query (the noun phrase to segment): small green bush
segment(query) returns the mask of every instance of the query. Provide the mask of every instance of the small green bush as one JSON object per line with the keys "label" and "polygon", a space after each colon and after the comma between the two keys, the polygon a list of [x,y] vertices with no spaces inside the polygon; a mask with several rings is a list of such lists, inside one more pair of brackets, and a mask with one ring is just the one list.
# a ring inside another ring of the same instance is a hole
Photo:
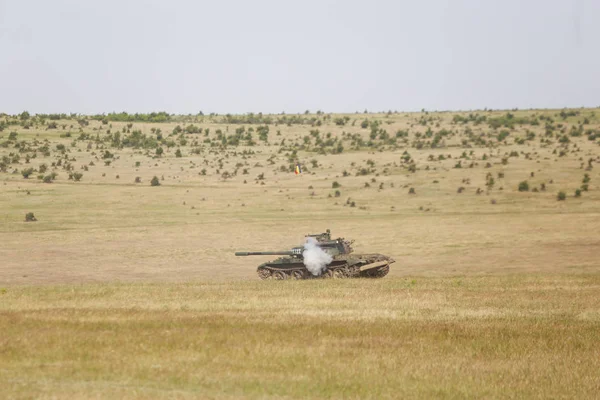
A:
{"label": "small green bush", "polygon": [[36,217],[35,217],[33,212],[28,212],[27,214],[26,212],[25,221],[28,222],[33,222],[37,221]]}
{"label": "small green bush", "polygon": [[529,191],[529,186],[527,181],[523,181],[521,182],[520,182],[518,187],[518,191],[522,192],[527,191]]}
{"label": "small green bush", "polygon": [[28,169],[23,169],[21,172],[22,176],[26,179],[28,179],[30,175],[34,172],[34,169],[32,168],[26,168]]}
{"label": "small green bush", "polygon": [[562,191],[559,191],[557,195],[557,200],[560,201],[564,201],[566,198],[566,193]]}
{"label": "small green bush", "polygon": [[580,189],[576,189],[575,192],[575,197],[581,197],[581,191]]}
{"label": "small green bush", "polygon": [[339,188],[340,187],[342,186],[336,181],[335,180],[332,184],[332,188],[335,189]]}
{"label": "small green bush", "polygon": [[590,182],[591,179],[590,178],[588,173],[585,173],[582,182],[583,183],[585,184]]}
{"label": "small green bush", "polygon": [[154,176],[151,181],[151,186],[160,186],[160,182],[157,176]]}

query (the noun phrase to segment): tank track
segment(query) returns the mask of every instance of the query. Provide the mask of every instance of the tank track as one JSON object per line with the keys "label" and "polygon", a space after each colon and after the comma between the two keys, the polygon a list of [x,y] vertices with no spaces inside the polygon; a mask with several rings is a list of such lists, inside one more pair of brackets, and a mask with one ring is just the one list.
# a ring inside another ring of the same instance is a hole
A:
{"label": "tank track", "polygon": [[390,268],[388,264],[375,268],[364,271],[360,271],[360,265],[355,265],[351,266],[342,264],[330,267],[322,274],[318,276],[312,275],[305,267],[287,268],[280,268],[269,266],[261,266],[256,270],[260,279],[265,280],[273,279],[274,280],[284,280],[291,279],[295,280],[316,279],[337,279],[360,278],[381,278],[387,275]]}

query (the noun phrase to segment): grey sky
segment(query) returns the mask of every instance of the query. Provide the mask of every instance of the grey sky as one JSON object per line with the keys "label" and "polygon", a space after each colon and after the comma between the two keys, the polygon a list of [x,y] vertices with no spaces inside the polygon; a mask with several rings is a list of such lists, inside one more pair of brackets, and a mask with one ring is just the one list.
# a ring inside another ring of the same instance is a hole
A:
{"label": "grey sky", "polygon": [[0,0],[0,112],[16,113],[25,110],[36,113],[57,112],[101,113],[114,111],[143,112],[163,110],[176,113],[217,112],[221,113],[330,111],[433,110],[463,109],[600,106],[600,0],[573,0],[339,1],[326,0],[176,1]]}

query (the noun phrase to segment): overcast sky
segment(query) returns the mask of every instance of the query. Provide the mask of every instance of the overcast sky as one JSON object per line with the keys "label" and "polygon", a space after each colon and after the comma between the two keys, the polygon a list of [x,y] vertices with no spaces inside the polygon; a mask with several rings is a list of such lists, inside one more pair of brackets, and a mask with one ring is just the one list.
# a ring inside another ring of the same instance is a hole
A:
{"label": "overcast sky", "polygon": [[33,113],[65,112],[96,113],[117,111],[144,112],[163,110],[174,113],[216,112],[220,113],[325,111],[340,112],[395,110],[448,110],[600,106],[600,0],[501,0],[361,1],[301,0],[208,1],[60,0],[0,0],[0,112],[16,113],[27,110]]}

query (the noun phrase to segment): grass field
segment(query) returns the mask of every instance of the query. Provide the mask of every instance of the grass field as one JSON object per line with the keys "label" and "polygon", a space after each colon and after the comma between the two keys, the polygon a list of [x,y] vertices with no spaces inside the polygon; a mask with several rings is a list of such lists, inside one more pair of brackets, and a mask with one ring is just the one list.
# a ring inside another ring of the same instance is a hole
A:
{"label": "grass field", "polygon": [[600,276],[567,275],[388,279],[372,281],[338,281],[264,282],[250,281],[173,284],[100,284],[11,287],[2,294],[0,321],[2,327],[0,381],[5,397],[58,397],[211,398],[262,397],[291,398],[377,398],[430,397],[595,398],[600,388],[600,348],[598,344],[600,325]]}
{"label": "grass field", "polygon": [[[600,390],[600,190],[600,110],[594,109],[450,113],[315,114],[259,116],[171,116],[167,122],[154,123],[73,116],[0,116],[0,295],[0,391],[7,398],[307,398],[465,398],[595,398]],[[355,239],[355,252],[387,254],[396,260],[388,276],[380,280],[258,281],[255,268],[270,257],[233,257],[240,250],[284,250],[302,243],[304,234],[322,232],[329,227],[334,235]],[[300,176],[292,172],[297,161],[305,168]],[[36,222],[24,222],[27,212],[35,213]],[[155,175],[161,186],[149,186]]]}

